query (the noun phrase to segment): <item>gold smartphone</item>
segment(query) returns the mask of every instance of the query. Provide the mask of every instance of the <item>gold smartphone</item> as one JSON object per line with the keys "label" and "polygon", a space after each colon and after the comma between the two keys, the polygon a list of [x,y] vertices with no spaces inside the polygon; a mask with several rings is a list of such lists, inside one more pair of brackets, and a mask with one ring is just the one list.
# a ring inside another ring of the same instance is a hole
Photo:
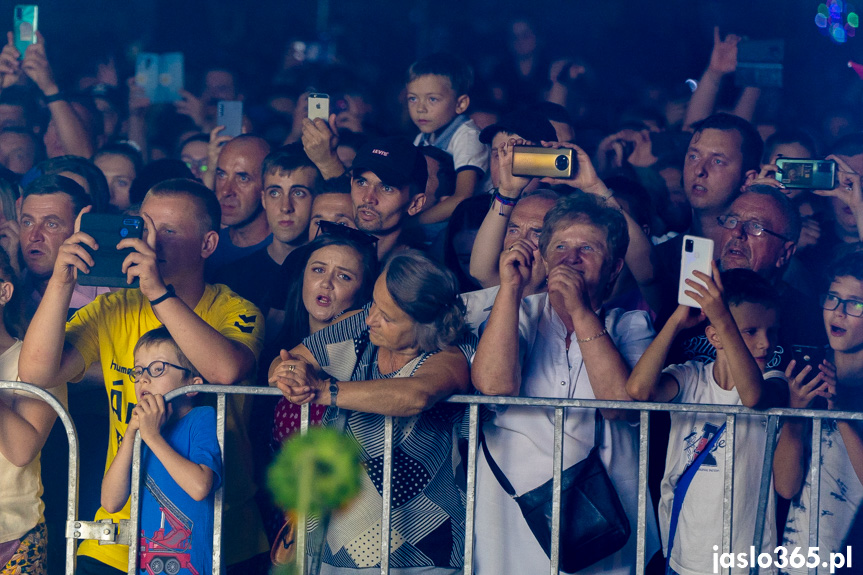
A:
{"label": "gold smartphone", "polygon": [[555,149],[551,148],[528,146],[514,146],[513,151],[513,162],[512,169],[513,175],[529,177],[571,178],[574,174],[574,168],[572,162],[572,149],[566,148]]}

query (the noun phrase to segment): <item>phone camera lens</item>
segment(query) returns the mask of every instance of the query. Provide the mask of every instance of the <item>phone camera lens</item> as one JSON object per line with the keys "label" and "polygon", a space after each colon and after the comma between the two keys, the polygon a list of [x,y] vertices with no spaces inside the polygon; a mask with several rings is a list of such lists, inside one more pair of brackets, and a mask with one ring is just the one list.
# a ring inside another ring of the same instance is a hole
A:
{"label": "phone camera lens", "polygon": [[693,240],[686,240],[685,245],[685,251],[688,253],[692,253],[694,249],[694,244]]}
{"label": "phone camera lens", "polygon": [[126,238],[129,234],[129,229],[124,227],[120,229],[120,235],[122,238]]}
{"label": "phone camera lens", "polygon": [[569,166],[569,162],[568,158],[564,155],[558,155],[555,160],[555,166],[558,171],[565,171]]}

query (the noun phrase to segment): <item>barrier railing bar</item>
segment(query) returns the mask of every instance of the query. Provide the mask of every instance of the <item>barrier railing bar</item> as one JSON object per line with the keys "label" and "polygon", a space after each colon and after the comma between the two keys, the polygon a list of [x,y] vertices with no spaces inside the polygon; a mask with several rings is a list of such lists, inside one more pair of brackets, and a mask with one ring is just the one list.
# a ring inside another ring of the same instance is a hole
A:
{"label": "barrier railing bar", "polygon": [[649,444],[649,413],[645,411],[640,411],[639,448],[638,489],[638,495],[636,543],[636,575],[644,575],[646,568],[646,519],[648,500],[648,486]]}
{"label": "barrier railing bar", "polygon": [[[137,535],[140,531],[140,520],[139,516],[140,508],[140,487],[142,438],[138,430],[131,439],[124,436],[123,441],[130,439],[134,440],[131,471],[130,494],[130,517],[126,524],[127,530],[135,543],[129,546],[129,550],[127,570],[128,575],[134,575],[138,573],[138,565],[139,559],[138,555],[139,547],[137,543],[138,536]],[[122,527],[118,526],[120,537],[124,536],[122,532]]]}
{"label": "barrier railing bar", "polygon": [[[297,568],[297,572],[302,575],[306,575],[308,566],[307,561],[306,547],[307,543],[307,517],[303,514],[296,517],[297,522],[294,536],[295,538],[295,555]],[[300,430],[301,436],[308,433],[310,422],[310,403],[301,405]],[[324,533],[321,537],[325,537]]]}
{"label": "barrier railing bar", "polygon": [[476,490],[476,476],[478,449],[477,449],[479,430],[479,405],[473,403],[469,408],[469,421],[468,454],[466,466],[466,508],[465,531],[464,575],[473,575],[473,557]]}
{"label": "barrier railing bar", "polygon": [[222,480],[220,486],[216,491],[214,495],[213,547],[213,573],[221,573],[222,547],[223,504],[226,472],[225,440],[226,420],[226,397],[224,393],[217,393],[217,438],[221,454],[222,470]]}
{"label": "barrier railing bar", "polygon": [[[821,463],[820,465],[822,438],[822,421],[819,419],[812,421],[812,444],[810,466],[810,474],[809,481],[810,485],[809,516],[809,548],[818,548],[818,533],[820,501]],[[810,575],[817,575],[820,565],[808,568]]]}
{"label": "barrier railing bar", "polygon": [[[753,541],[753,545],[760,549],[762,544],[768,504],[772,482],[773,459],[778,436],[779,416],[769,416],[767,422],[767,431],[759,492],[756,520]],[[750,570],[750,575],[757,575],[758,571],[757,565],[751,565]]]}
{"label": "barrier railing bar", "polygon": [[[39,397],[53,408],[64,427],[67,438],[69,450],[66,520],[67,525],[75,521],[78,507],[79,448],[76,429],[69,413],[63,405],[52,395],[47,391],[27,383],[14,381],[0,381],[0,389],[5,389],[25,391]],[[65,575],[73,575],[75,568],[77,544],[75,538],[67,537],[66,541],[65,564]]]}
{"label": "barrier railing bar", "polygon": [[552,467],[553,477],[553,490],[551,528],[550,569],[551,575],[557,575],[559,571],[560,545],[561,486],[561,481],[563,461],[563,408],[555,408],[554,415],[554,438]]}
{"label": "barrier railing bar", "polygon": [[384,439],[383,468],[382,473],[383,477],[382,500],[381,543],[381,575],[389,575],[390,541],[392,490],[392,469],[393,447],[393,416],[386,416],[385,420]]}
{"label": "barrier railing bar", "polygon": [[[730,553],[732,541],[733,501],[733,464],[736,416],[734,415],[727,415],[726,419],[725,442],[725,459],[724,482],[723,513],[722,545],[723,553]],[[731,567],[729,566],[726,570],[727,575],[731,575]]]}

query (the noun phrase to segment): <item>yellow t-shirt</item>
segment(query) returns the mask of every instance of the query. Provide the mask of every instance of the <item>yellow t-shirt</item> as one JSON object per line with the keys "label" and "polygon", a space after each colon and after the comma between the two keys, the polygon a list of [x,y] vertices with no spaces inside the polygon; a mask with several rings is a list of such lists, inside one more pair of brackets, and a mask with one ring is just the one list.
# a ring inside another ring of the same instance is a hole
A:
{"label": "yellow t-shirt", "polygon": [[[127,289],[98,296],[92,303],[77,311],[66,326],[66,341],[80,352],[87,367],[99,360],[101,364],[110,408],[110,433],[106,465],[106,471],[115,457],[137,400],[129,374],[134,366],[133,350],[136,343],[143,334],[162,325],[155,315],[148,301],[138,289]],[[252,479],[247,423],[248,415],[244,396],[229,395],[227,403],[225,448],[227,461],[224,521],[226,541],[232,513],[245,518],[245,523],[237,526],[242,544],[233,549],[229,545],[224,554],[226,565],[255,555],[268,549],[256,508],[252,513],[251,526],[248,519],[256,488]],[[248,345],[258,358],[263,343],[264,319],[256,307],[223,285],[207,285],[203,295],[193,311],[226,338]],[[128,564],[128,547],[120,545],[99,545],[97,541],[87,540],[80,545],[78,553],[90,557],[125,572]],[[129,502],[119,513],[110,514],[101,507],[96,514],[96,520],[111,518],[116,522],[130,517]]]}

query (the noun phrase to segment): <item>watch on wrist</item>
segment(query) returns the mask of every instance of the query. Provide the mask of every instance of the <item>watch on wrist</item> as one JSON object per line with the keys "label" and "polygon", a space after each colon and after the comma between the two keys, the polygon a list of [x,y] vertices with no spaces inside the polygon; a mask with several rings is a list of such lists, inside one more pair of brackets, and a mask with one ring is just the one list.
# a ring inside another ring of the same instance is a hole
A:
{"label": "watch on wrist", "polygon": [[330,376],[329,380],[330,407],[337,408],[337,398],[339,390],[338,382],[334,377]]}

